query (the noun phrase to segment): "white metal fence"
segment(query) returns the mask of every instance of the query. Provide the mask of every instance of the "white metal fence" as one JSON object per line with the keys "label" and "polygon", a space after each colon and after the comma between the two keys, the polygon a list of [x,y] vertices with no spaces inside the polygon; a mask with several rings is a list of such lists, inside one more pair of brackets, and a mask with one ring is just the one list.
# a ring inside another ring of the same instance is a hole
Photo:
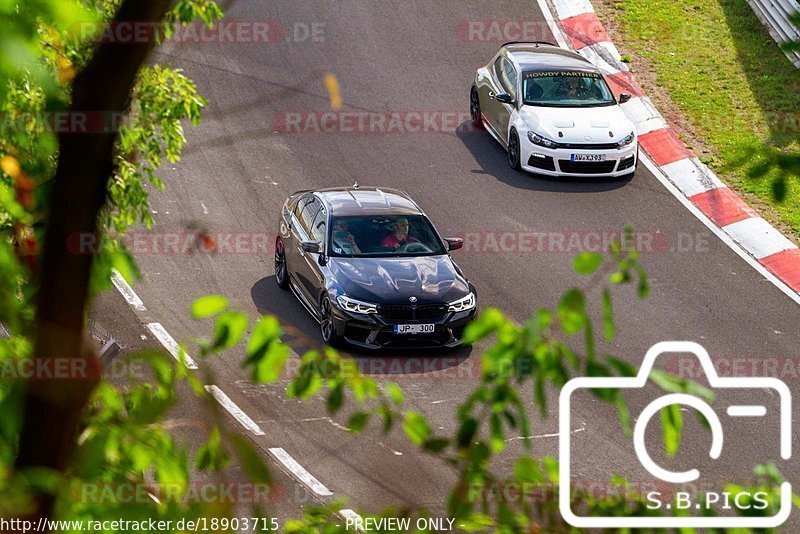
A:
{"label": "white metal fence", "polygon": [[[800,29],[794,25],[789,20],[789,16],[800,11],[800,4],[795,0],[746,0],[756,14],[766,26],[769,32],[775,41],[780,44],[791,41],[796,41],[800,40]],[[800,68],[800,52],[786,52],[787,56],[797,68]]]}

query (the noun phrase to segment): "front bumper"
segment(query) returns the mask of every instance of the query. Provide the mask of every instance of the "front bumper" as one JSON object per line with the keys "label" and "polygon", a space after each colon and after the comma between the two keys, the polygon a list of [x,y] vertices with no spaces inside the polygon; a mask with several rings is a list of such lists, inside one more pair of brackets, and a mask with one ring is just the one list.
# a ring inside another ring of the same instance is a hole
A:
{"label": "front bumper", "polygon": [[[550,176],[589,178],[626,176],[634,171],[638,162],[638,141],[634,141],[631,145],[622,149],[612,148],[608,149],[564,148],[550,149],[534,144],[525,136],[519,140],[521,145],[520,160],[522,168],[529,172]],[[573,154],[600,155],[604,160],[596,162],[580,162],[572,161]]]}
{"label": "front bumper", "polygon": [[[464,328],[475,317],[476,308],[459,312],[445,312],[442,316],[428,319],[390,319],[379,314],[355,314],[333,306],[333,319],[335,331],[350,344],[368,349],[397,348],[446,348],[460,346]],[[395,324],[434,324],[434,332],[423,334],[394,334]]]}

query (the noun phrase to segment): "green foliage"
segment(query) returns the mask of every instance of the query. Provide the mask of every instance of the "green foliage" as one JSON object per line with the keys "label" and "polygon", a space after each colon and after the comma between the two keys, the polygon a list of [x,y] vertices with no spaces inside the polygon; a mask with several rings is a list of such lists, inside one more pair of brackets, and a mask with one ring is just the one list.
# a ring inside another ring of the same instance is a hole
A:
{"label": "green foliage", "polygon": [[[305,401],[321,396],[331,417],[337,416],[351,403],[357,406],[345,419],[351,433],[368,432],[370,420],[378,420],[382,432],[392,432],[398,421],[410,443],[452,468],[458,480],[447,498],[446,508],[462,530],[514,532],[567,530],[557,512],[558,466],[556,459],[533,457],[531,420],[526,409],[529,398],[544,417],[548,414],[547,388],[559,388],[573,376],[633,376],[633,365],[610,356],[598,356],[588,302],[600,285],[604,340],[611,343],[615,334],[612,293],[631,283],[640,299],[649,293],[647,274],[630,246],[632,232],[628,228],[606,257],[589,252],[574,258],[573,267],[587,285],[568,289],[554,309],[540,308],[521,326],[496,309],[486,309],[464,332],[468,344],[491,338],[495,341],[481,356],[481,381],[456,410],[457,424],[451,436],[436,436],[425,415],[405,408],[405,395],[399,386],[360,375],[356,362],[330,349],[303,354],[286,390],[287,397]],[[0,389],[0,516],[28,511],[37,490],[55,494],[59,519],[147,518],[173,519],[233,515],[229,506],[185,501],[182,496],[191,484],[193,468],[217,475],[236,459],[252,482],[273,483],[261,451],[242,435],[226,430],[218,404],[209,397],[197,376],[163,353],[143,352],[125,359],[126,364],[145,366],[146,376],[131,372],[124,384],[99,383],[85,414],[75,464],[64,474],[41,470],[11,471],[21,424],[22,382],[3,380]],[[0,340],[0,364],[23,361],[31,357],[30,328],[36,294],[29,280],[47,215],[47,183],[53,176],[58,150],[57,137],[48,124],[47,113],[68,109],[72,79],[91,59],[97,41],[74,31],[77,20],[107,24],[121,0],[29,0],[23,5],[13,0],[0,3],[0,156],[0,296],[6,304],[0,314],[12,337]],[[137,266],[121,240],[131,225],[153,223],[148,204],[148,185],[164,188],[157,171],[164,162],[178,162],[185,143],[184,124],[198,125],[206,102],[182,71],[151,63],[138,74],[127,116],[111,123],[119,131],[107,204],[100,218],[102,232],[93,257],[92,295],[109,287],[109,275],[115,270],[130,282],[138,276]],[[275,317],[262,317],[252,328],[243,364],[254,382],[271,384],[286,374],[291,351],[281,340],[281,328]],[[247,314],[230,308],[226,297],[213,295],[197,299],[189,310],[194,319],[214,319],[212,340],[197,339],[198,353],[204,357],[237,350],[249,327]],[[201,396],[215,424],[209,429],[207,439],[194,451],[176,441],[162,421],[178,399],[178,390]],[[576,493],[574,499],[590,513],[612,515],[652,513],[623,480],[624,498]],[[200,20],[209,26],[222,16],[216,3],[205,0],[180,0],[168,15],[161,38],[169,38],[175,26]],[[301,518],[287,522],[285,532],[344,532],[343,522],[334,516],[343,504],[336,501],[327,506],[310,506]],[[484,491],[508,482],[534,484],[544,489],[545,498],[536,506],[503,498],[487,503]],[[678,450],[683,423],[680,411],[668,407],[661,414],[664,449],[672,456]],[[692,382],[654,371],[650,380],[665,392],[688,392],[710,399],[711,392]],[[507,478],[494,472],[509,435],[521,435],[525,453],[515,460]],[[773,465],[757,468],[758,486],[770,495],[773,512],[782,478]],[[594,392],[618,411],[621,429],[630,434],[631,420],[625,399],[616,389]],[[127,485],[149,488],[154,498],[128,502],[102,490]],[[799,162],[794,155],[776,151],[770,156],[781,169],[795,173]],[[585,355],[579,357],[569,345],[581,333]],[[409,511],[387,509],[381,516],[412,515]],[[34,244],[33,254],[21,253],[22,242]],[[777,185],[773,194],[786,196],[786,188]],[[747,488],[728,486],[735,494]]]}

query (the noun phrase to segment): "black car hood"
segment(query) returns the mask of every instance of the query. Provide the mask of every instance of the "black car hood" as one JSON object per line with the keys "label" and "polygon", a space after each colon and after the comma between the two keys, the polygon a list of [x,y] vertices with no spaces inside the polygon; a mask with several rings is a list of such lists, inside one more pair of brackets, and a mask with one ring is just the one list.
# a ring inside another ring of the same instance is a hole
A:
{"label": "black car hood", "polygon": [[447,255],[401,258],[353,258],[331,257],[329,261],[330,271],[335,280],[348,296],[369,302],[388,304],[408,304],[410,296],[416,297],[417,304],[450,302],[467,295],[470,291],[469,283]]}

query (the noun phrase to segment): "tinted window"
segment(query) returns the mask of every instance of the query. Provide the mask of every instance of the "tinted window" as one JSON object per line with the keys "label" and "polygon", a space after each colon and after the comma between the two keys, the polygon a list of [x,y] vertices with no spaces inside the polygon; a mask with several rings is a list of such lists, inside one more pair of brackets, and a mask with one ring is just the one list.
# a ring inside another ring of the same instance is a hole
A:
{"label": "tinted window", "polygon": [[616,102],[610,89],[602,76],[598,73],[575,71],[547,71],[545,72],[524,72],[523,77],[523,103],[527,105],[558,107],[586,107],[612,105]]}
{"label": "tinted window", "polygon": [[501,81],[507,92],[516,98],[517,74],[511,62],[507,59],[503,57],[503,70],[501,76]]}
{"label": "tinted window", "polygon": [[[306,233],[310,235],[313,221],[321,206],[321,203],[312,195],[308,200],[301,208],[299,217],[300,223]],[[302,199],[300,204],[303,204]]]}
{"label": "tinted window", "polygon": [[500,80],[502,76],[503,71],[503,67],[502,65],[504,57],[500,56],[495,61],[494,65],[495,75],[498,80]]}
{"label": "tinted window", "polygon": [[428,220],[422,215],[402,216],[368,216],[332,217],[330,238],[331,242],[330,251],[332,256],[403,257],[441,255],[446,253],[441,241]]}
{"label": "tinted window", "polygon": [[324,207],[319,209],[313,221],[311,229],[309,233],[312,239],[318,241],[324,241],[326,236],[326,213]]}

